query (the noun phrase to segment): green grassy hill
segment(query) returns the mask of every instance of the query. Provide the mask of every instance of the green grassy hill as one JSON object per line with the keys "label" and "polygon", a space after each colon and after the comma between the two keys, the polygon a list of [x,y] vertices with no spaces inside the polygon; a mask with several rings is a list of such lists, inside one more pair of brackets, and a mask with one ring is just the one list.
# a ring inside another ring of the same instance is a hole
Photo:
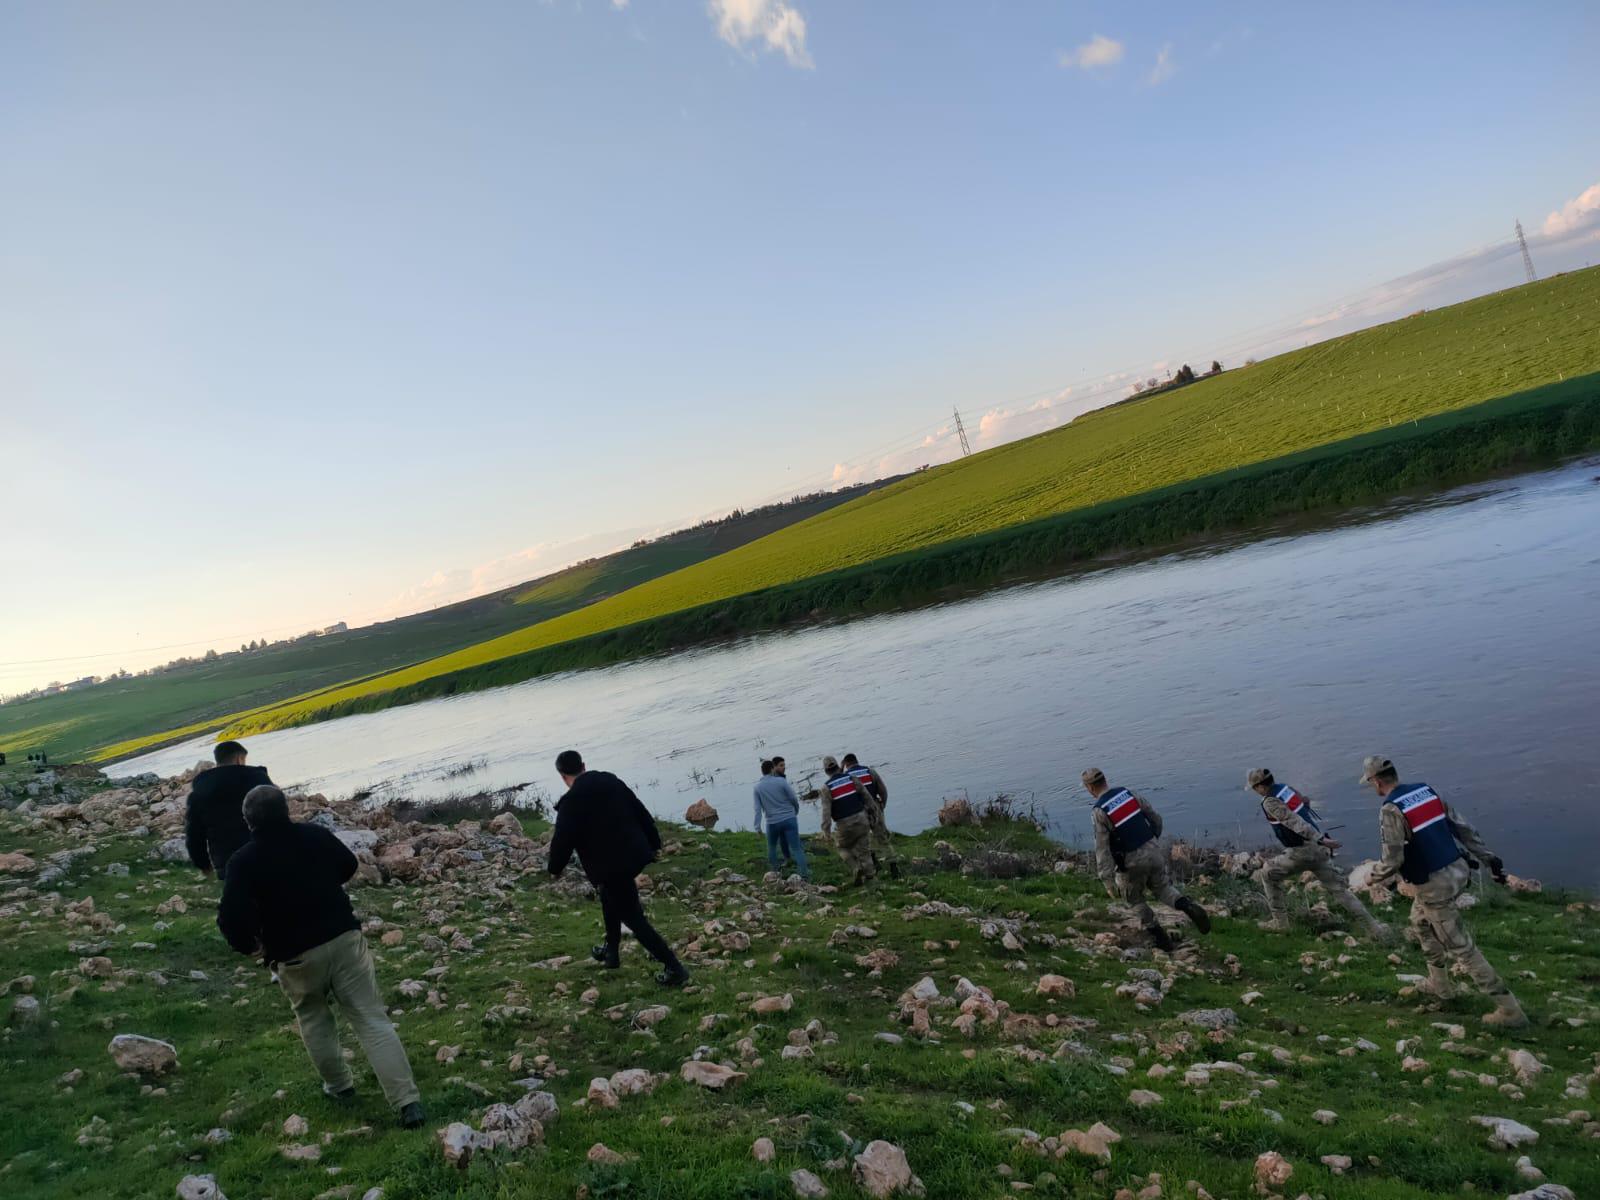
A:
{"label": "green grassy hill", "polygon": [[44,750],[63,761],[103,746],[156,735],[175,728],[212,729],[243,710],[272,705],[287,698],[308,696],[466,648],[621,592],[663,574],[673,572],[843,503],[859,492],[821,496],[776,506],[637,545],[498,593],[334,635],[292,641],[245,654],[228,653],[211,662],[197,662],[160,674],[113,681],[85,690],[0,706],[0,750],[19,756],[30,750]]}
{"label": "green grassy hill", "polygon": [[[1267,463],[1363,435],[1405,432],[1413,421],[1466,410],[1494,399],[1579,379],[1600,368],[1600,268],[1560,277],[1397,321],[1148,398],[1085,415],[1063,428],[929,470],[749,544],[647,582],[592,605],[411,667],[272,706],[239,712],[229,727],[242,733],[280,727],[393,696],[426,693],[421,685],[552,647],[747,594],[985,535],[1020,525]],[[506,682],[515,673],[486,674],[481,682]],[[130,753],[148,740],[112,748],[111,753]]]}

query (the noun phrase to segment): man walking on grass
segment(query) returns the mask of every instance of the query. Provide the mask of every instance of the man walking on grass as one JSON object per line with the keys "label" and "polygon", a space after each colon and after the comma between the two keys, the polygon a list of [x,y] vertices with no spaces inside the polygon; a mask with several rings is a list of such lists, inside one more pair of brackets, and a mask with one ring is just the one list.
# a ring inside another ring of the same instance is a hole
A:
{"label": "man walking on grass", "polygon": [[548,871],[559,878],[575,852],[600,899],[606,940],[590,950],[593,958],[609,969],[620,966],[621,928],[627,926],[641,945],[664,966],[655,978],[661,986],[680,987],[689,980],[689,974],[667,943],[645,917],[635,878],[659,854],[661,836],[648,810],[625,783],[609,772],[588,770],[579,752],[567,749],[557,757],[556,768],[568,790],[556,804],[556,822],[549,849]]}
{"label": "man walking on grass", "polygon": [[876,805],[860,781],[847,771],[831,755],[824,758],[822,766],[827,777],[822,791],[822,827],[825,834],[837,826],[836,847],[854,885],[860,885],[875,877],[876,872],[871,853],[870,839],[873,825],[878,816]]}
{"label": "man walking on grass", "polygon": [[1478,831],[1426,783],[1402,784],[1392,761],[1382,755],[1366,756],[1359,781],[1374,788],[1382,802],[1379,808],[1381,858],[1370,879],[1376,885],[1390,883],[1397,875],[1415,889],[1409,924],[1427,962],[1427,980],[1417,990],[1444,1000],[1456,994],[1449,970],[1453,961],[1495,1002],[1495,1009],[1481,1018],[1486,1025],[1519,1029],[1529,1022],[1518,1001],[1478,947],[1462,919],[1459,900],[1471,882],[1472,857],[1488,866],[1495,881],[1506,883],[1502,860],[1490,851]]}
{"label": "man walking on grass", "polygon": [[876,808],[876,820],[873,825],[871,843],[875,868],[886,862],[891,878],[899,880],[901,872],[886,822],[887,786],[881,775],[875,768],[862,764],[854,753],[847,753],[841,761],[842,768],[859,782]]}
{"label": "man walking on grass", "polygon": [[1278,784],[1269,768],[1254,768],[1247,773],[1247,788],[1260,797],[1263,814],[1284,850],[1266,863],[1256,877],[1263,886],[1270,918],[1259,926],[1270,931],[1283,932],[1291,928],[1283,885],[1286,880],[1309,870],[1321,883],[1326,894],[1348,912],[1374,940],[1387,941],[1393,936],[1388,926],[1376,920],[1349,888],[1345,873],[1334,863],[1333,854],[1341,845],[1322,831],[1321,819],[1308,799],[1288,784]]}
{"label": "man walking on grass", "polygon": [[318,825],[291,822],[284,792],[272,785],[255,786],[243,799],[243,817],[252,838],[229,860],[217,922],[228,943],[243,954],[259,954],[274,973],[297,1018],[300,1036],[330,1096],[345,1100],[355,1095],[354,1079],[342,1052],[331,1002],[336,1001],[356,1035],[388,1101],[406,1128],[419,1128],[426,1118],[409,1061],[379,994],[372,957],[343,885],[357,871],[357,858],[335,835]]}
{"label": "man walking on grass", "polygon": [[1085,769],[1081,781],[1095,801],[1091,819],[1095,834],[1097,872],[1109,895],[1133,906],[1138,919],[1157,947],[1170,953],[1174,944],[1143,897],[1147,891],[1160,901],[1182,911],[1202,934],[1210,931],[1210,919],[1204,908],[1178,891],[1171,883],[1166,854],[1159,841],[1163,825],[1159,814],[1145,800],[1123,787],[1112,788],[1100,768]]}
{"label": "man walking on grass", "polygon": [[247,749],[238,741],[223,741],[215,746],[213,753],[216,765],[199,773],[194,779],[186,802],[185,843],[191,862],[204,874],[223,875],[230,857],[251,838],[242,814],[242,801],[251,788],[272,783],[265,768],[246,766]]}
{"label": "man walking on grass", "polygon": [[782,758],[762,761],[762,776],[754,786],[755,822],[758,831],[765,818],[769,866],[776,872],[780,866],[780,854],[808,882],[810,874],[798,826],[799,799],[792,785],[786,778],[786,767]]}

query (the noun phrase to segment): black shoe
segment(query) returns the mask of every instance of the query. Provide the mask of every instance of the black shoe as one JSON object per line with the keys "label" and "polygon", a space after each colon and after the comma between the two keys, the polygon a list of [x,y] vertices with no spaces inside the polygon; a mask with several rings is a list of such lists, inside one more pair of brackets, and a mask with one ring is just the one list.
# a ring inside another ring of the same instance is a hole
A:
{"label": "black shoe", "polygon": [[620,965],[620,951],[618,946],[602,944],[591,947],[591,957],[608,969],[617,969]]}
{"label": "black shoe", "polygon": [[1174,949],[1174,944],[1170,936],[1163,927],[1157,925],[1149,928],[1148,932],[1155,946],[1159,949],[1170,954]]}
{"label": "black shoe", "polygon": [[1186,915],[1191,922],[1202,934],[1209,933],[1211,929],[1211,923],[1209,915],[1203,907],[1190,898],[1185,896],[1178,900],[1175,907]]}
{"label": "black shoe", "polygon": [[342,1089],[327,1094],[333,1099],[342,1102],[348,1102],[354,1100],[357,1094],[355,1086],[353,1084]]}
{"label": "black shoe", "polygon": [[658,972],[655,978],[657,983],[664,987],[682,987],[690,980],[690,973],[679,963]]}
{"label": "black shoe", "polygon": [[418,1129],[425,1123],[426,1113],[420,1101],[414,1101],[402,1107],[399,1113],[399,1118],[402,1126],[407,1129]]}
{"label": "black shoe", "polygon": [[898,880],[901,878],[901,869],[899,861],[891,861],[888,868],[891,879]]}

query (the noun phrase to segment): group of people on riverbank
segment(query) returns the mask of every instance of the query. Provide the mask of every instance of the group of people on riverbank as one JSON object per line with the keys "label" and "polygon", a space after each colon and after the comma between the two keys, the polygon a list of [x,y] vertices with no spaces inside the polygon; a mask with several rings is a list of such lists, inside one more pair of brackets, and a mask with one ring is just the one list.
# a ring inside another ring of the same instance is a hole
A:
{"label": "group of people on riverbank", "polygon": [[[343,1011],[402,1125],[419,1128],[426,1120],[411,1065],[379,994],[373,960],[345,889],[359,862],[342,840],[318,824],[292,822],[286,797],[262,768],[248,767],[243,745],[226,741],[215,748],[216,767],[197,776],[187,802],[185,841],[195,867],[223,878],[217,925],[233,949],[262,958],[294,1010],[300,1035],[331,1097],[352,1097],[355,1084],[338,1039],[333,1004]],[[1507,1028],[1523,1026],[1528,1018],[1462,922],[1460,899],[1480,862],[1503,884],[1504,868],[1473,826],[1427,784],[1403,784],[1391,759],[1372,755],[1363,760],[1361,781],[1377,792],[1382,855],[1370,879],[1377,886],[1402,878],[1414,891],[1410,926],[1428,965],[1420,991],[1440,999],[1454,994],[1450,968],[1456,964],[1496,1002],[1484,1023]],[[662,838],[653,817],[629,786],[609,772],[590,770],[577,750],[566,750],[554,764],[567,789],[556,805],[546,870],[558,878],[575,855],[599,897],[605,938],[590,953],[603,968],[618,968],[623,926],[661,965],[656,981],[671,988],[688,983],[689,972],[645,914],[636,879],[661,850]],[[1171,951],[1174,944],[1145,898],[1148,894],[1180,911],[1202,935],[1212,928],[1210,913],[1172,883],[1159,814],[1148,801],[1091,767],[1081,774],[1092,803],[1097,873],[1110,896],[1127,902],[1158,948]],[[1308,871],[1376,940],[1391,941],[1391,931],[1368,912],[1331,859],[1340,845],[1329,836],[1309,799],[1262,767],[1245,778],[1282,850],[1259,873],[1269,912],[1264,929],[1289,929],[1283,881]],[[885,862],[892,876],[900,873],[883,814],[889,788],[878,771],[851,755],[823,758],[822,823],[855,885],[866,884]],[[782,857],[806,880],[811,872],[798,827],[799,800],[781,756],[764,761],[754,792],[756,826],[766,825],[769,864],[777,871]]]}

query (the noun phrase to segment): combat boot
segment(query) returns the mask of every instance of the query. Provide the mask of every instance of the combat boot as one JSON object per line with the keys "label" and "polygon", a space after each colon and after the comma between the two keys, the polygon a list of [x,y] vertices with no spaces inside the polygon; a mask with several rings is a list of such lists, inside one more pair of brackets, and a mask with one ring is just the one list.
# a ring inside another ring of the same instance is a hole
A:
{"label": "combat boot", "polygon": [[1186,915],[1192,924],[1203,934],[1209,933],[1211,929],[1211,923],[1209,915],[1203,907],[1192,899],[1186,896],[1181,896],[1174,906]]}
{"label": "combat boot", "polygon": [[1491,1027],[1506,1029],[1519,1029],[1528,1026],[1529,1020],[1517,999],[1508,992],[1494,997],[1496,1004],[1496,1008],[1482,1017],[1482,1022]]}
{"label": "combat boot", "polygon": [[1147,931],[1157,949],[1170,954],[1174,949],[1174,944],[1169,934],[1161,925],[1157,924],[1149,927]]}
{"label": "combat boot", "polygon": [[620,967],[620,950],[619,946],[606,943],[593,946],[591,950],[591,958],[607,969],[615,969]]}
{"label": "combat boot", "polygon": [[1441,1000],[1451,1000],[1456,994],[1456,989],[1445,968],[1429,966],[1427,979],[1415,985],[1415,992]]}

